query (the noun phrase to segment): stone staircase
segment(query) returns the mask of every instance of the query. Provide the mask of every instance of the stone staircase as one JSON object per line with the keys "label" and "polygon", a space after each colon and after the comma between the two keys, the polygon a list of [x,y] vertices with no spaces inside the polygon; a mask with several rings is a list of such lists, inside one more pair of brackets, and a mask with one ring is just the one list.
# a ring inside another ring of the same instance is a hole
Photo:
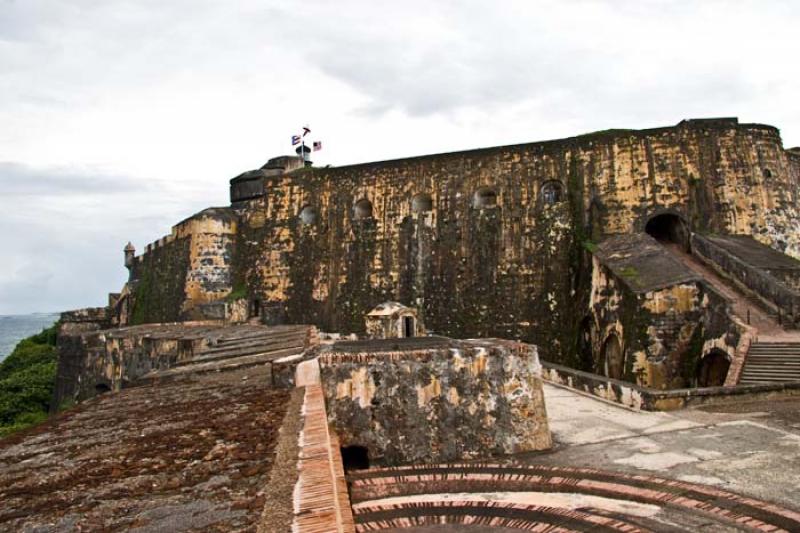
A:
{"label": "stone staircase", "polygon": [[315,328],[303,325],[301,326],[242,326],[229,328],[220,335],[209,338],[208,345],[192,357],[175,363],[171,368],[152,372],[144,376],[145,379],[168,378],[187,374],[230,370],[271,363],[289,357],[301,357],[304,352],[314,341]]}
{"label": "stone staircase", "polygon": [[766,383],[777,383],[791,381],[800,381],[800,342],[756,342],[751,345],[740,379],[740,384],[747,385]]}

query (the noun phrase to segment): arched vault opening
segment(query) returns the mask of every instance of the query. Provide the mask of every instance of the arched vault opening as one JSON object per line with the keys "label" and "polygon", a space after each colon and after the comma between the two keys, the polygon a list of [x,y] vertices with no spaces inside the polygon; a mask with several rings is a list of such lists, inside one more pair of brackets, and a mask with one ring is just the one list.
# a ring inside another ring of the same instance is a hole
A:
{"label": "arched vault opening", "polygon": [[660,242],[665,243],[672,243],[680,245],[683,250],[689,252],[689,233],[686,225],[682,218],[677,215],[669,213],[664,213],[650,218],[646,224],[644,231]]}
{"label": "arched vault opening", "polygon": [[696,376],[698,387],[718,387],[724,385],[730,365],[730,357],[722,350],[715,348],[702,358],[698,364]]}

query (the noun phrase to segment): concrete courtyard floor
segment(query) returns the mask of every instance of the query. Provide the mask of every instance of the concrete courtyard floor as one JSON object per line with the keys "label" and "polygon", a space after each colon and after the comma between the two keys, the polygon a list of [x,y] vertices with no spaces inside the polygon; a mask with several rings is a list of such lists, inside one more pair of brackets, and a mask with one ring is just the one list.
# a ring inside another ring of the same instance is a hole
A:
{"label": "concrete courtyard floor", "polygon": [[516,461],[531,464],[588,467],[634,474],[650,474],[695,483],[704,484],[782,504],[795,509],[800,508],[800,397],[734,403],[727,405],[702,407],[673,412],[647,412],[635,411],[563,388],[547,384],[545,390],[547,411],[555,446],[552,452],[515,456]]}

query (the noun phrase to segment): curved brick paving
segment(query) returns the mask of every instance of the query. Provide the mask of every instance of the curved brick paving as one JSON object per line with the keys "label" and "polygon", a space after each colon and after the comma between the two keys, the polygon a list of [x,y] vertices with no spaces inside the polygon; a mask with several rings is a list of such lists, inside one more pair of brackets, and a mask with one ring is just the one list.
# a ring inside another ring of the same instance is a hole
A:
{"label": "curved brick paving", "polygon": [[[500,527],[531,531],[662,531],[673,529],[660,522],[634,514],[626,514],[618,509],[603,509],[590,506],[573,509],[522,504],[517,502],[479,501],[482,497],[491,500],[491,493],[546,493],[590,496],[653,506],[680,515],[684,514],[726,528],[759,531],[800,531],[800,513],[768,502],[747,497],[713,487],[645,475],[635,475],[584,468],[490,464],[451,464],[386,468],[351,472],[348,476],[357,532],[383,529],[421,527],[444,524],[482,525],[484,530]],[[456,500],[443,497],[456,494]],[[480,497],[472,501],[470,493]]]}

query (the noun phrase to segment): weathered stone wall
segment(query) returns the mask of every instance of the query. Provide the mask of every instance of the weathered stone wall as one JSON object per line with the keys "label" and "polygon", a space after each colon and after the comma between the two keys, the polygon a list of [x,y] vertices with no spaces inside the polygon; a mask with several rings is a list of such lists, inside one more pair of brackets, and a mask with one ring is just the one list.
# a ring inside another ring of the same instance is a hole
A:
{"label": "weathered stone wall", "polygon": [[[207,339],[201,335],[187,335],[187,331],[181,326],[144,325],[110,330],[73,330],[59,334],[59,370],[63,366],[65,371],[58,374],[56,397],[58,403],[68,400],[80,401],[107,391],[117,391],[135,381],[152,370],[169,368],[181,361],[189,360],[206,345]],[[71,375],[67,375],[68,368],[72,370]]]}
{"label": "weathered stone wall", "polygon": [[110,327],[111,321],[108,308],[87,308],[61,313],[57,338],[58,362],[51,410],[55,412],[61,407],[63,403],[75,399],[82,385],[88,369],[86,357],[86,348],[82,339],[85,334],[90,334]]}
{"label": "weathered stone wall", "polygon": [[343,446],[361,446],[367,448],[371,463],[389,465],[424,462],[441,462],[544,449],[551,447],[536,348],[530,345],[492,339],[467,341],[412,339],[339,343],[319,357],[321,377],[330,421]]}
{"label": "weathered stone wall", "polygon": [[175,321],[182,319],[203,319],[200,306],[225,298],[233,289],[231,264],[236,237],[236,217],[229,208],[212,208],[203,211],[174,226],[171,234],[147,246],[143,255],[134,258],[131,268],[131,324]]}
{"label": "weathered stone wall", "polygon": [[[651,238],[645,235],[633,235],[610,239],[601,245],[593,257],[592,285],[587,316],[583,320],[577,348],[582,355],[580,369],[589,372],[632,382],[655,389],[668,389],[694,386],[700,360],[715,347],[728,354],[732,361],[740,357],[739,349],[744,330],[728,313],[728,302],[681,264]],[[620,344],[616,353],[610,347],[615,341]]]}
{"label": "weathered stone wall", "polygon": [[[542,358],[581,368],[584,362],[577,342],[593,288],[591,250],[609,236],[641,232],[650,218],[666,212],[679,216],[691,231],[749,235],[787,254],[800,255],[798,206],[799,154],[783,150],[777,128],[739,123],[734,119],[685,121],[674,127],[645,130],[613,130],[556,141],[484,149],[333,168],[302,168],[296,158],[273,159],[263,168],[232,180],[232,209],[208,209],[173,228],[173,232],[134,261],[131,294],[133,323],[200,318],[196,313],[228,295],[245,298],[266,323],[313,323],[328,331],[365,334],[364,315],[381,301],[395,300],[418,309],[428,331],[462,338],[490,336],[523,340],[540,346]],[[666,346],[683,343],[694,335],[672,318],[672,326],[655,324],[657,330],[677,329],[674,335],[659,334]],[[658,381],[674,382],[674,368]]]}
{"label": "weathered stone wall", "polygon": [[[686,121],[675,127],[638,131],[610,131],[558,141],[494,148],[335,168],[305,169],[265,178],[265,196],[238,205],[241,221],[236,275],[245,282],[251,299],[258,299],[267,310],[267,320],[319,324],[324,330],[364,333],[363,315],[380,301],[396,300],[419,308],[429,331],[457,337],[495,336],[521,339],[541,345],[543,358],[578,365],[573,343],[591,286],[589,261],[583,244],[610,235],[642,231],[649,217],[667,211],[686,219],[691,230],[749,234],[792,255],[800,253],[797,204],[797,176],[775,128],[726,120]],[[562,188],[560,202],[546,206],[542,186],[553,183]],[[477,208],[475,194],[488,200],[489,205]]]}

